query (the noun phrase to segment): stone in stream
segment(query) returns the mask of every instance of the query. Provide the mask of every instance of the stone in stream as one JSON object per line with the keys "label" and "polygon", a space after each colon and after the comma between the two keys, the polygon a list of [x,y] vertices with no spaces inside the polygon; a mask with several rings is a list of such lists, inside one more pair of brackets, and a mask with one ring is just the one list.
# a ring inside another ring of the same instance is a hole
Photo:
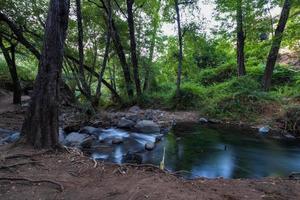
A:
{"label": "stone in stream", "polygon": [[263,127],[259,128],[259,133],[264,134],[265,134],[269,133],[270,129],[269,127]]}
{"label": "stone in stream", "polygon": [[131,120],[127,119],[124,117],[120,119],[117,125],[118,128],[130,129],[131,128],[135,125],[135,122]]}
{"label": "stone in stream", "polygon": [[84,148],[91,148],[92,147],[94,142],[97,138],[94,136],[90,136],[84,140],[81,144],[81,147]]}
{"label": "stone in stream", "polygon": [[145,133],[160,133],[160,128],[158,124],[150,120],[144,120],[140,121],[135,125],[135,129],[140,132]]}
{"label": "stone in stream", "polygon": [[112,140],[112,144],[119,144],[123,143],[123,139],[121,138],[115,138]]}
{"label": "stone in stream", "polygon": [[155,143],[160,142],[162,139],[163,138],[163,134],[159,134],[161,135],[157,135],[155,138]]}
{"label": "stone in stream", "polygon": [[13,132],[13,133],[7,136],[0,141],[0,144],[3,144],[12,143],[16,141],[20,138],[21,134],[18,132]]}
{"label": "stone in stream", "polygon": [[69,134],[68,134],[66,138],[65,137],[65,141],[64,143],[68,146],[79,146],[90,136],[86,134],[76,133],[78,132],[73,132]]}
{"label": "stone in stream", "polygon": [[63,144],[65,140],[65,134],[62,128],[59,128],[59,136],[58,140],[59,138],[59,143]]}
{"label": "stone in stream", "polygon": [[99,128],[97,128],[90,126],[85,126],[87,127],[82,127],[84,128],[80,129],[79,133],[82,133],[90,135],[98,136],[103,130]]}
{"label": "stone in stream", "polygon": [[149,151],[152,151],[155,147],[155,143],[149,142],[145,144],[145,149]]}
{"label": "stone in stream", "polygon": [[199,122],[202,123],[208,123],[208,120],[207,119],[202,117],[202,118],[199,119]]}

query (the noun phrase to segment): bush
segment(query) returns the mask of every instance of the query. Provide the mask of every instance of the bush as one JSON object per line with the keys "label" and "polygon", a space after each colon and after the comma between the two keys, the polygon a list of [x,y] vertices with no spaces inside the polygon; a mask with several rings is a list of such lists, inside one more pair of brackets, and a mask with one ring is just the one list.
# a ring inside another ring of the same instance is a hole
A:
{"label": "bush", "polygon": [[174,91],[171,101],[173,105],[173,108],[180,109],[188,109],[193,108],[198,109],[201,104],[201,102],[203,102],[205,94],[205,88],[198,86],[194,83],[188,82],[190,83],[184,83],[181,88],[179,94],[179,96],[176,96],[176,94]]}
{"label": "bush", "polygon": [[231,63],[224,64],[216,68],[208,68],[204,70],[201,71],[198,76],[197,81],[198,82],[203,85],[210,85],[216,83],[220,83],[225,81],[235,76],[237,72],[236,68],[236,64],[233,62],[229,62]]}
{"label": "bush", "polygon": [[207,89],[207,93],[205,105],[202,111],[209,115],[222,118],[225,117],[233,118],[237,119],[242,118],[251,118],[251,114],[260,113],[261,111],[260,106],[261,106],[268,101],[269,96],[265,93],[260,90],[260,84],[248,76],[244,76],[246,77],[234,78],[226,82],[220,84],[216,84]]}

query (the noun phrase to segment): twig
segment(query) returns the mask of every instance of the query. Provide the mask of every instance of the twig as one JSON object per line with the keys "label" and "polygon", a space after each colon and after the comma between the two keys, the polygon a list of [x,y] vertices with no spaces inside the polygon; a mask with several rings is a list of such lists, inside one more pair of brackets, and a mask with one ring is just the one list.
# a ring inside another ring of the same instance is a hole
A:
{"label": "twig", "polygon": [[93,168],[96,168],[98,164],[98,163],[94,158],[93,160],[94,164]]}
{"label": "twig", "polygon": [[41,180],[34,180],[27,178],[22,178],[6,177],[0,177],[0,180],[13,181],[27,181],[33,183],[42,183],[42,182],[46,183],[50,183],[55,185],[59,187],[59,191],[62,192],[63,192],[64,188],[61,184],[52,180],[45,179]]}

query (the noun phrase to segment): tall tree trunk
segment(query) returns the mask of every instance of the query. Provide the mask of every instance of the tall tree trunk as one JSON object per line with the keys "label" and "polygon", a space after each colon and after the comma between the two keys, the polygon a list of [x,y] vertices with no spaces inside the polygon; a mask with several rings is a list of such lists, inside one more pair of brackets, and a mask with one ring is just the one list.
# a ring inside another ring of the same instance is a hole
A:
{"label": "tall tree trunk", "polygon": [[7,64],[11,77],[13,84],[13,104],[21,104],[21,94],[22,94],[20,82],[18,77],[15,59],[15,49],[17,47],[13,44],[12,43],[10,49],[11,51],[11,56],[7,48],[5,48],[1,35],[0,38],[0,47],[1,49]]}
{"label": "tall tree trunk", "polygon": [[283,36],[283,32],[284,32],[287,21],[288,20],[291,7],[291,0],[285,0],[284,3],[279,21],[277,26],[273,40],[273,41],[268,57],[264,74],[262,84],[263,89],[266,91],[271,87],[271,83],[273,71],[275,66],[278,55],[278,54]]}
{"label": "tall tree trunk", "polygon": [[[113,16],[111,16],[111,19],[108,19],[111,23],[110,25],[111,29],[111,34],[112,38],[115,48],[117,54],[121,65],[124,76],[125,81],[125,85],[128,97],[131,98],[133,97],[133,87],[131,78],[130,71],[129,67],[127,63],[125,54],[123,46],[121,42],[121,39],[118,31],[114,21]],[[100,0],[103,6],[106,13],[107,15],[108,13],[108,9],[112,9],[107,7],[112,5],[108,4],[108,6],[106,6],[106,2],[105,4],[104,0]],[[109,16],[107,16],[108,18],[109,18]],[[107,20],[107,19],[104,20],[108,21]]]}
{"label": "tall tree trunk", "polygon": [[101,97],[101,93],[102,81],[106,67],[108,60],[109,55],[110,37],[110,27],[107,28],[106,41],[105,50],[102,64],[98,79],[98,84],[96,89],[96,93],[94,98],[93,105],[94,107],[98,107],[100,98]]}
{"label": "tall tree trunk", "polygon": [[245,62],[244,50],[245,38],[243,27],[243,17],[242,4],[242,0],[237,0],[237,13],[236,17],[237,23],[237,58],[238,72],[238,76],[242,76],[246,75]]}
{"label": "tall tree trunk", "polygon": [[48,14],[46,24],[42,54],[40,60],[38,74],[36,79],[33,93],[29,109],[28,110],[22,128],[22,134],[30,144],[37,148],[57,147],[59,143],[58,138],[58,128],[59,124],[58,121],[59,107],[58,103],[59,97],[59,78],[60,80],[62,66],[64,49],[64,43],[66,36],[66,32],[68,24],[69,4],[69,0],[51,0],[49,6]]}
{"label": "tall tree trunk", "polygon": [[138,62],[136,50],[135,28],[134,26],[133,7],[134,0],[127,0],[127,20],[129,29],[130,41],[131,60],[133,68],[133,73],[136,89],[136,93],[138,97],[140,97],[142,92],[141,91],[141,85],[139,77]]}
{"label": "tall tree trunk", "polygon": [[159,0],[158,3],[159,3],[156,9],[156,11],[153,17],[154,18],[153,25],[153,29],[151,41],[150,45],[149,60],[148,65],[145,66],[145,77],[143,89],[145,91],[149,89],[150,69],[152,66],[153,59],[155,46],[156,42],[157,31],[159,26],[159,12],[161,4],[161,0]]}
{"label": "tall tree trunk", "polygon": [[[76,0],[76,13],[77,19],[78,37],[78,42],[79,60],[79,78],[83,93],[83,94],[90,102],[91,98],[91,94],[90,89],[86,81],[84,73],[84,66],[83,68],[84,62],[84,57],[83,38],[83,28],[82,23],[81,4],[81,0]],[[80,85],[79,86],[80,88]]]}
{"label": "tall tree trunk", "polygon": [[179,97],[180,93],[181,78],[182,72],[182,67],[183,53],[182,40],[182,36],[181,23],[180,18],[179,5],[178,0],[174,0],[175,4],[176,15],[176,19],[178,28],[178,40],[179,44],[178,59],[178,68],[177,75],[176,92],[176,96]]}

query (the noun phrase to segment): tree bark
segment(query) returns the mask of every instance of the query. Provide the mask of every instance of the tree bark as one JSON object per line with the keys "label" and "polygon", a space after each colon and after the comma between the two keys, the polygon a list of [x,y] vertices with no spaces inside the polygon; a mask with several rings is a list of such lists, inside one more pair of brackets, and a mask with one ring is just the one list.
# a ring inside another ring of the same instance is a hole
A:
{"label": "tree bark", "polygon": [[7,48],[5,48],[1,35],[0,38],[0,47],[1,49],[7,64],[11,77],[13,84],[13,104],[21,104],[21,96],[22,94],[20,82],[18,77],[15,59],[15,48],[16,48],[15,44],[11,44],[10,50],[11,52],[11,56]]}
{"label": "tree bark", "polygon": [[94,108],[98,107],[100,98],[101,96],[101,91],[103,79],[104,73],[107,65],[109,54],[110,38],[110,34],[108,31],[106,38],[106,44],[104,56],[101,68],[98,79],[98,82],[95,95],[94,98],[93,103],[92,103]]}
{"label": "tree bark", "polygon": [[237,22],[237,56],[238,72],[238,76],[242,76],[246,75],[245,63],[244,48],[245,40],[245,36],[243,28],[243,19],[242,4],[242,0],[237,0],[237,14],[236,18]]}
{"label": "tree bark", "polygon": [[275,35],[274,36],[273,41],[268,57],[264,74],[262,84],[263,89],[266,91],[270,89],[271,85],[272,76],[276,62],[281,43],[283,37],[283,33],[285,29],[287,21],[288,20],[291,7],[291,0],[285,0],[277,27],[275,31]]}
{"label": "tree bark", "polygon": [[[117,54],[121,65],[124,76],[125,81],[125,85],[128,97],[131,98],[133,97],[133,87],[130,72],[130,70],[126,60],[126,56],[125,55],[123,45],[122,45],[120,36],[114,21],[113,17],[111,15],[111,19],[108,19],[111,23],[110,25],[111,29],[111,34],[115,48]],[[106,13],[107,15],[108,13],[108,9],[104,1],[105,0],[101,0],[101,2],[103,6]],[[106,18],[105,20],[107,21],[107,19]]]}
{"label": "tree bark", "polygon": [[88,99],[86,100],[91,101],[91,92],[89,87],[87,83],[85,78],[84,67],[83,68],[84,62],[84,57],[83,38],[83,27],[82,23],[81,4],[81,0],[76,0],[76,12],[77,20],[78,38],[78,43],[79,61],[79,71],[78,69],[79,74],[79,78],[81,86],[79,84],[79,87],[82,87],[83,95]]}
{"label": "tree bark", "polygon": [[48,14],[46,24],[42,54],[40,60],[38,74],[36,79],[33,93],[29,109],[28,110],[23,124],[21,134],[25,137],[27,142],[37,148],[57,147],[59,145],[58,136],[58,116],[59,84],[61,73],[63,59],[64,45],[68,23],[69,5],[69,0],[51,0],[49,6]]}
{"label": "tree bark", "polygon": [[134,23],[133,10],[133,6],[134,0],[127,0],[127,19],[129,30],[130,42],[131,60],[133,68],[133,73],[136,89],[137,98],[138,97],[140,97],[142,92],[141,91],[141,85],[139,77],[138,62],[136,50],[136,45],[135,30]]}
{"label": "tree bark", "polygon": [[177,75],[176,92],[176,96],[179,97],[180,93],[181,80],[182,70],[183,51],[182,42],[182,36],[181,23],[180,18],[179,5],[178,0],[174,0],[175,4],[176,15],[176,19],[178,28],[178,41],[179,45],[178,56],[178,68]]}

